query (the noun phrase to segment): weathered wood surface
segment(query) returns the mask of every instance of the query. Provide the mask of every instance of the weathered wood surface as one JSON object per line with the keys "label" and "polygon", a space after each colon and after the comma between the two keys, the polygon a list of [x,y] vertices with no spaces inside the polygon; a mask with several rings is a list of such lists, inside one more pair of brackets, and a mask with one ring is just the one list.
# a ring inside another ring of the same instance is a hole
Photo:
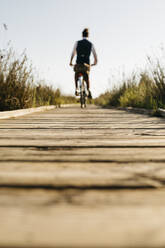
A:
{"label": "weathered wood surface", "polygon": [[0,247],[84,247],[165,247],[165,125],[165,119],[147,116],[114,109],[102,109],[92,106],[82,111],[78,106],[61,109],[57,109],[42,113],[37,113],[15,119],[0,120]]}

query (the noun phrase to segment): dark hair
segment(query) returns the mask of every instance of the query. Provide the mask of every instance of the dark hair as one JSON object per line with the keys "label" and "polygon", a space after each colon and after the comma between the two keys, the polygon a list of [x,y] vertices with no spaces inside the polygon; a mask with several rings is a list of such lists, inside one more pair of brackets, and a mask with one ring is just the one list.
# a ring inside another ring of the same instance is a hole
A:
{"label": "dark hair", "polygon": [[89,32],[88,28],[85,28],[82,33],[83,38],[84,37],[88,37],[89,36]]}

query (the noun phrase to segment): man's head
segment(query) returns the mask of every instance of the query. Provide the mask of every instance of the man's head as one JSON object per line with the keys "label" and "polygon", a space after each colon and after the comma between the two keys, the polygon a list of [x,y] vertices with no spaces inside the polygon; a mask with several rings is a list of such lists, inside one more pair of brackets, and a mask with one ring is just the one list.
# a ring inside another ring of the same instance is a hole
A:
{"label": "man's head", "polygon": [[82,33],[82,37],[87,38],[89,36],[89,32],[88,28],[85,28]]}

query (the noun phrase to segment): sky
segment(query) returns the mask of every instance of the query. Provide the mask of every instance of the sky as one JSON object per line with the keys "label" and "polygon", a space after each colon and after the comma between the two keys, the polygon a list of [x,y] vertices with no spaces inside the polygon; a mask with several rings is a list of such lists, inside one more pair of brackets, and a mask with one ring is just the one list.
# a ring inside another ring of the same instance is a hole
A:
{"label": "sky", "polygon": [[[139,68],[144,68],[146,61],[146,56],[157,52],[160,47],[164,45],[165,41],[165,33],[164,29],[165,21],[165,0],[0,0],[0,7],[1,11],[0,20],[0,49],[5,49],[7,43],[10,39],[11,44],[18,54],[26,49],[26,54],[40,76],[40,78],[60,89],[64,94],[74,94],[74,74],[73,70],[69,65],[70,58],[73,47],[76,41],[81,39],[81,33],[84,28],[89,28],[90,34],[89,40],[94,44],[98,57],[98,65],[92,68],[90,76],[91,84],[91,91],[95,97],[109,89],[116,83],[123,73],[126,75]],[[7,23],[8,31],[4,30],[3,23]]]}

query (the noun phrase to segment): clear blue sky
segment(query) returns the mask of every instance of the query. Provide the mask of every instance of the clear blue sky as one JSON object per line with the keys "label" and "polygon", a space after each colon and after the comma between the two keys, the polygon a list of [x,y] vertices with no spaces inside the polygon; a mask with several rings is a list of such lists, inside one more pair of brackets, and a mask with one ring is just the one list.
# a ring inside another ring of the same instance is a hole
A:
{"label": "clear blue sky", "polygon": [[[94,97],[103,92],[110,87],[108,79],[115,73],[119,71],[125,70],[126,73],[131,71],[135,68],[144,66],[146,55],[150,54],[161,46],[165,41],[165,0],[68,0],[0,0],[0,8],[1,12],[0,19],[0,48],[4,48],[7,40],[11,40],[13,46],[18,52],[22,52],[26,47],[28,57],[30,58],[40,74],[40,77],[52,82],[55,86],[60,88],[63,92],[74,94],[73,72],[69,65],[70,55],[75,41],[81,38],[82,29],[86,27],[90,28],[90,40],[94,43],[98,56],[99,64],[91,70],[91,87]],[[8,31],[4,32],[2,23],[8,24]]]}

